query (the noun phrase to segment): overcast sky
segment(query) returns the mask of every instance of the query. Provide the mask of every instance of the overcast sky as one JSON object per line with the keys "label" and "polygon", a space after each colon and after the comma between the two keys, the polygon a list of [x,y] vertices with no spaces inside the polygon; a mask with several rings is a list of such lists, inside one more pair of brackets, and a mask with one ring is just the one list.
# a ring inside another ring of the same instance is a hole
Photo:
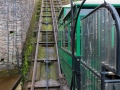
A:
{"label": "overcast sky", "polygon": [[[86,0],[86,3],[89,4],[100,4],[104,3],[104,0],[90,0]],[[120,4],[120,0],[105,0],[107,3],[114,4]],[[73,3],[78,4],[82,2],[83,1],[77,1]],[[62,5],[65,7],[70,7],[70,4],[66,5]]]}
{"label": "overcast sky", "polygon": [[[120,4],[120,0],[105,0],[106,2],[111,3]],[[97,2],[104,2],[104,0],[86,0],[87,3],[87,1],[90,2],[90,1]]]}

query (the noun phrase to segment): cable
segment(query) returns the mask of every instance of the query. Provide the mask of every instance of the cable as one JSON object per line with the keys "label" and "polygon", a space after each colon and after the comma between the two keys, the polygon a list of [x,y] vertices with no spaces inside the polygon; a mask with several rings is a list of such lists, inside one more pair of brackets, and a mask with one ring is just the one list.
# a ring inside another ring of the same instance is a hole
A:
{"label": "cable", "polygon": [[49,85],[48,74],[49,70],[48,63],[50,62],[46,61],[45,64],[46,62],[46,90],[48,90]]}
{"label": "cable", "polygon": [[[75,77],[75,74],[74,74],[74,51],[72,50],[72,80],[71,80],[71,87],[70,87],[70,90],[72,90],[73,87],[75,87],[75,81],[73,77]],[[75,20],[73,19],[74,17],[73,17],[73,1],[72,0],[70,0],[70,3],[71,3],[71,30],[73,32],[73,29],[74,27],[73,27],[74,25],[73,25],[73,21]],[[72,49],[73,49],[74,46],[72,41]],[[72,34],[72,37],[73,37],[73,34]],[[74,88],[73,90],[75,90]],[[72,40],[73,41],[73,40]]]}
{"label": "cable", "polygon": [[[81,4],[81,5],[77,13],[76,20],[75,19],[75,24],[73,25],[74,18],[73,15],[73,1],[71,0],[71,23],[72,37],[72,77],[70,90],[75,90],[75,72],[76,66],[75,68],[76,60],[74,60],[75,56],[74,54],[74,50],[75,44],[74,46],[75,41],[75,37],[76,27],[78,17],[83,5],[84,4],[86,0],[84,0]],[[81,86],[80,84],[80,88],[78,85],[79,89],[77,90],[80,90]],[[81,79],[81,78],[80,77],[80,79]]]}
{"label": "cable", "polygon": [[48,31],[47,33],[48,27],[47,14],[48,9],[47,8],[47,1],[49,0],[46,0],[46,14],[45,12],[46,16],[46,23],[45,21],[46,29],[46,62],[45,60],[46,68],[46,90],[48,90],[49,84],[48,75],[49,71],[48,62],[49,64],[48,51]]}

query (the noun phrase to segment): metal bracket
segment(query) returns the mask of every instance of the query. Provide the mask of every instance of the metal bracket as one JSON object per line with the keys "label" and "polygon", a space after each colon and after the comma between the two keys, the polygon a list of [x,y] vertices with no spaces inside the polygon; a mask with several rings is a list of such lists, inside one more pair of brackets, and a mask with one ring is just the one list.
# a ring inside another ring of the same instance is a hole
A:
{"label": "metal bracket", "polygon": [[50,60],[44,60],[45,64],[49,64],[50,62]]}
{"label": "metal bracket", "polygon": [[75,68],[76,72],[76,76],[77,88],[79,90],[81,90],[81,76],[80,65],[81,57],[79,56],[77,56],[75,57],[76,61],[76,70]]}

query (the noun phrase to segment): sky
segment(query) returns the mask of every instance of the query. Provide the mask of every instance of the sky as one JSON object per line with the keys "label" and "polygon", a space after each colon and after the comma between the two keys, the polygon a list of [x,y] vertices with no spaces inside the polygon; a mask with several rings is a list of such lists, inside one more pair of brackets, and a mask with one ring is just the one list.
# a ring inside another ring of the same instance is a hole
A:
{"label": "sky", "polygon": [[[86,0],[86,3],[89,4],[100,4],[104,3],[104,0],[90,0]],[[105,0],[107,3],[114,4],[120,4],[120,0]],[[68,5],[64,5],[64,7],[69,7],[70,5],[69,3]],[[77,3],[81,3],[83,1],[76,1],[78,2],[74,2]]]}
{"label": "sky", "polygon": [[[107,2],[113,4],[120,4],[120,0],[105,0]],[[92,2],[92,1],[97,3],[98,2],[104,2],[104,0],[90,0],[86,0],[86,2]]]}

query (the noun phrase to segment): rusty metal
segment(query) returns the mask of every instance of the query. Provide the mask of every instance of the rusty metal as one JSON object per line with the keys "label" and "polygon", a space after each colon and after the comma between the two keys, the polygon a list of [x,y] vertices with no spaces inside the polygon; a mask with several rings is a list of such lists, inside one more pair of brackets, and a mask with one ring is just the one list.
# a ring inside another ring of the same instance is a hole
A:
{"label": "rusty metal", "polygon": [[[44,8],[41,8],[40,16],[39,21],[39,27],[38,34],[36,47],[35,58],[33,71],[32,82],[31,86],[31,90],[34,90],[35,79],[36,71],[37,62],[38,50],[39,46],[40,34],[41,23],[40,22],[42,21],[42,17],[41,19],[43,12],[42,14],[42,9]],[[43,0],[42,0],[42,4],[41,7],[43,7]]]}
{"label": "rusty metal", "polygon": [[58,68],[59,76],[61,76],[60,63],[59,59],[58,50],[57,45],[58,47],[57,42],[57,35],[56,31],[58,31],[57,19],[56,16],[54,6],[54,4],[52,4],[53,2],[54,1],[50,0],[51,5],[52,17],[53,21],[54,35],[55,44],[57,57],[58,62],[57,60],[58,64]]}

